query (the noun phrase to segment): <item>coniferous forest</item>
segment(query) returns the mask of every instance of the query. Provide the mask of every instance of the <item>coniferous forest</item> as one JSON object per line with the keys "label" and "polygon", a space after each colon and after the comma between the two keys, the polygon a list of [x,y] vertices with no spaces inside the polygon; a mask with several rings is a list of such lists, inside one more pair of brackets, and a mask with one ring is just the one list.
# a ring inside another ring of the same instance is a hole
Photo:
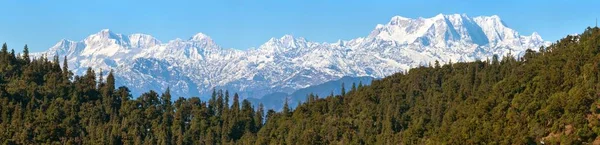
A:
{"label": "coniferous forest", "polygon": [[173,99],[169,91],[161,92],[149,91],[140,96],[131,96],[127,86],[117,87],[112,72],[107,74],[95,73],[91,67],[83,76],[76,76],[70,72],[66,61],[54,56],[51,61],[45,57],[31,59],[26,45],[22,53],[16,54],[4,44],[0,52],[0,143],[5,144],[188,144],[417,144],[541,144],[575,144],[600,143],[600,28],[588,28],[578,36],[568,36],[547,47],[534,51],[529,50],[521,57],[506,56],[501,58],[495,57],[480,61],[443,64],[436,63],[402,72],[372,82],[370,86],[355,85],[340,95],[322,96],[309,95],[304,103],[293,109],[286,106],[279,112],[272,110],[264,111],[262,105],[254,106],[247,100],[240,100],[237,94],[215,89],[209,100],[201,100],[197,97]]}

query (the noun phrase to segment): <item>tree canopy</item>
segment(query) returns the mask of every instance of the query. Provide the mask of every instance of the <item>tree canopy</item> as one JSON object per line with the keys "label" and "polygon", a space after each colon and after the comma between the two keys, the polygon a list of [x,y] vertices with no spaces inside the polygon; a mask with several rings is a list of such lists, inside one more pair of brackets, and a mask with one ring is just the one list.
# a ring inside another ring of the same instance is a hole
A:
{"label": "tree canopy", "polygon": [[308,95],[306,101],[293,109],[288,107],[287,100],[282,111],[265,110],[263,105],[253,106],[246,100],[240,100],[240,95],[223,90],[214,90],[209,100],[204,101],[196,97],[171,99],[170,88],[163,92],[150,91],[134,98],[126,86],[116,87],[113,71],[96,72],[90,67],[82,77],[70,72],[65,58],[61,67],[58,55],[49,60],[44,56],[31,59],[26,45],[23,54],[14,54],[5,43],[0,51],[0,141],[4,144],[233,144],[464,144],[534,144],[542,142],[552,144],[581,144],[599,142],[600,128],[600,28],[588,28],[580,35],[566,37],[547,47],[543,47],[536,51],[527,50],[520,58],[510,55],[502,57],[494,56],[491,60],[430,65],[416,68],[373,81],[369,86],[353,84],[351,90],[336,96],[322,96]]}

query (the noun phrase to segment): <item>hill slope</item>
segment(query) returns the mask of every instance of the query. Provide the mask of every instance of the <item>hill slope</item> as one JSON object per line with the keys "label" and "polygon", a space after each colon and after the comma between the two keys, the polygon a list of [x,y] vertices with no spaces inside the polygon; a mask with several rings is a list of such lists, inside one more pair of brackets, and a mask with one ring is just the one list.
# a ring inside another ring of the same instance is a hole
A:
{"label": "hill slope", "polygon": [[198,97],[180,98],[172,103],[169,89],[161,94],[151,91],[133,99],[127,87],[115,88],[115,76],[110,72],[105,81],[89,68],[83,76],[73,76],[67,67],[60,68],[58,56],[51,61],[45,58],[29,59],[28,52],[18,56],[8,50],[5,44],[0,51],[0,131],[0,140],[5,144],[226,144],[234,143],[239,144],[533,144],[542,142],[552,144],[585,144],[600,141],[600,85],[600,28],[587,28],[580,36],[570,36],[538,51],[526,51],[521,58],[516,59],[509,55],[501,60],[497,57],[484,61],[453,63],[443,66],[437,63],[427,67],[414,68],[406,73],[397,73],[373,82],[368,86],[359,87],[341,95],[324,97],[310,96],[306,102],[292,110],[285,104],[281,112],[270,110],[264,113],[263,106],[254,107],[249,100],[240,101],[239,94],[231,94],[226,91],[215,91],[207,102],[201,101]]}
{"label": "hill slope", "polygon": [[266,142],[278,144],[288,143],[315,144],[321,143],[330,144],[534,144],[543,142],[547,144],[572,144],[591,143],[595,140],[600,142],[600,94],[600,28],[589,28],[579,36],[569,36],[552,45],[537,52],[528,50],[521,58],[506,57],[501,60],[495,58],[488,61],[478,61],[467,63],[453,63],[449,65],[413,68],[407,73],[398,73],[380,80],[373,81],[371,85],[350,92],[345,95],[310,101],[297,107],[294,111],[279,113],[268,118],[266,124],[258,134],[258,138],[266,136]]}

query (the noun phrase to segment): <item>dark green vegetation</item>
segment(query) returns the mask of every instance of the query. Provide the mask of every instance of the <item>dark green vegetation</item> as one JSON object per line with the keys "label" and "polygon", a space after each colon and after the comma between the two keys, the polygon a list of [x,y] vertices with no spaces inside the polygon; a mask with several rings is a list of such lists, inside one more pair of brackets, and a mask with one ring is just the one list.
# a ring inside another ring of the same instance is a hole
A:
{"label": "dark green vegetation", "polygon": [[249,102],[245,100],[240,103],[238,94],[232,95],[232,106],[228,106],[229,92],[215,91],[208,102],[203,102],[197,97],[187,99],[181,98],[171,103],[171,96],[168,90],[161,94],[151,91],[133,99],[126,87],[115,88],[115,80],[111,72],[107,75],[106,80],[98,76],[90,67],[84,76],[73,76],[64,63],[62,69],[56,56],[52,62],[43,57],[29,61],[28,50],[25,46],[23,55],[17,55],[13,52],[8,52],[5,43],[0,53],[0,143],[5,144],[135,144],[216,144],[233,143],[243,141],[252,141],[256,138],[256,134],[262,126],[263,109],[254,109]]}
{"label": "dark green vegetation", "polygon": [[294,110],[290,110],[286,104],[281,112],[269,111],[263,114],[261,107],[253,108],[248,101],[239,102],[237,95],[233,95],[233,102],[228,103],[229,93],[216,90],[210,101],[204,102],[197,98],[179,99],[172,104],[168,90],[160,95],[151,91],[133,100],[126,87],[115,88],[114,79],[110,73],[105,81],[90,69],[84,76],[72,76],[66,67],[61,69],[56,56],[52,62],[44,58],[28,61],[27,53],[15,56],[14,52],[8,52],[5,45],[0,53],[0,142],[7,144],[34,144],[43,143],[66,144],[270,144],[505,144],[552,143],[575,144],[592,143],[600,134],[600,28],[589,28],[579,36],[569,36],[546,48],[540,48],[539,52],[529,51],[520,58],[507,57],[467,63],[453,63],[442,66],[436,63],[428,67],[415,68],[406,73],[398,73],[381,80],[373,81],[371,85],[348,88],[349,92],[323,98],[311,96]]}

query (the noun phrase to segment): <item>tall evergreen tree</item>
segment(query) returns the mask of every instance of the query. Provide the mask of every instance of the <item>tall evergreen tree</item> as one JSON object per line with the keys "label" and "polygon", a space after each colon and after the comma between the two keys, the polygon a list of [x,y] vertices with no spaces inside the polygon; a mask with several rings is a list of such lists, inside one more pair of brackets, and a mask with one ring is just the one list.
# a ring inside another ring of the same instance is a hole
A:
{"label": "tall evergreen tree", "polygon": [[66,82],[70,82],[69,81],[71,78],[73,74],[71,72],[68,67],[68,61],[66,55],[63,60],[62,73],[63,80]]}
{"label": "tall evergreen tree", "polygon": [[234,115],[237,115],[239,112],[240,108],[239,95],[236,93],[235,92],[233,99],[231,110]]}
{"label": "tall evergreen tree", "polygon": [[359,81],[358,88],[362,88],[363,86],[363,85],[362,81]]}
{"label": "tall evergreen tree", "polygon": [[[26,63],[30,63],[29,50],[27,45],[25,45],[23,49],[23,53],[22,56],[23,54],[23,59]],[[54,56],[57,57],[59,56]]]}
{"label": "tall evergreen tree", "polygon": [[8,48],[6,43],[3,43],[2,47],[0,51],[0,53],[4,56],[2,57],[6,57],[8,54]]}
{"label": "tall evergreen tree", "polygon": [[341,96],[345,96],[346,92],[344,83],[342,83],[341,86]]}
{"label": "tall evergreen tree", "polygon": [[256,125],[254,125],[258,128],[261,128],[262,126],[262,125],[264,118],[265,112],[264,114],[264,109],[265,109],[263,104],[261,102],[256,110],[256,113],[254,118]]}
{"label": "tall evergreen tree", "polygon": [[290,113],[290,109],[288,103],[289,101],[287,97],[286,96],[284,103],[282,111],[282,113],[284,116],[288,116]]}

